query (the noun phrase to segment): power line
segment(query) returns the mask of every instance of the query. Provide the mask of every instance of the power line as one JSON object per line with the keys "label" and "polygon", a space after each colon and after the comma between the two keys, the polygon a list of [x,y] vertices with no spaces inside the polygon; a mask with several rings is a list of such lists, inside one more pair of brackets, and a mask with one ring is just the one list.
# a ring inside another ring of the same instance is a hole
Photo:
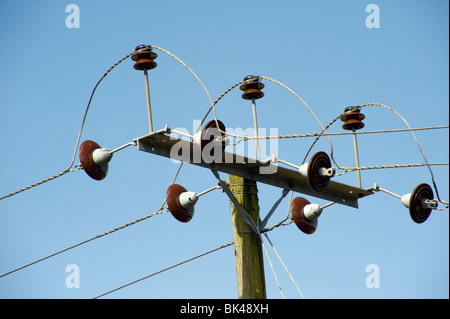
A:
{"label": "power line", "polygon": [[291,280],[297,289],[297,290],[304,300],[305,299],[306,299],[299,287],[295,281],[293,277],[289,271],[287,267],[283,261],[281,257],[266,233],[264,233],[264,234],[272,248],[282,264],[289,276]]}
{"label": "power line", "polygon": [[217,251],[230,246],[234,244],[234,242],[230,242],[230,243],[223,245],[219,247],[206,252],[173,265],[158,271],[146,276],[116,288],[108,291],[93,298],[94,299],[96,299],[104,296],[111,293],[129,286],[156,275],[166,271],[182,265],[189,262]]}
{"label": "power line", "polygon": [[347,167],[341,167],[340,169],[346,170],[347,172],[351,171],[362,170],[383,169],[398,168],[406,168],[430,166],[445,166],[450,164],[448,163],[412,163],[408,164],[401,164],[381,165],[376,166],[356,167],[349,168]]}
{"label": "power line", "polygon": [[[275,139],[309,137],[316,137],[316,139],[307,153],[305,159],[312,148],[317,141],[322,135],[327,136],[330,143],[331,151],[331,157],[338,168],[347,171],[339,175],[344,174],[349,171],[371,169],[391,168],[414,167],[427,166],[430,171],[433,182],[439,201],[444,202],[439,199],[438,191],[431,168],[434,165],[450,165],[447,163],[428,163],[413,131],[429,130],[434,129],[448,129],[450,126],[438,126],[419,128],[411,128],[406,120],[397,112],[391,108],[385,105],[377,103],[371,103],[358,106],[358,107],[375,106],[380,106],[393,112],[401,118],[408,127],[408,129],[386,130],[346,133],[327,133],[327,129],[343,114],[340,115],[325,127],[324,127],[308,105],[292,90],[282,83],[273,79],[263,76],[257,76],[260,78],[265,79],[281,86],[299,99],[311,113],[322,128],[322,133],[296,134],[272,136],[258,136],[254,137],[231,134],[222,131],[226,135],[246,140],[255,139]],[[351,168],[341,167],[336,163],[333,157],[333,145],[331,141],[330,136],[354,134],[364,134],[405,132],[407,131],[411,132],[421,153],[425,163],[411,164],[383,165]],[[9,194],[0,198],[1,200],[42,184],[62,176],[66,174],[80,169],[79,165],[72,169],[76,156],[87,116],[95,91],[103,79],[118,65],[137,51],[128,54],[109,68],[96,84],[92,92],[87,106],[84,115],[72,159],[70,165],[65,171]],[[19,270],[37,263],[79,246],[117,231],[158,214],[162,213],[164,202],[158,211],[139,219],[69,247],[9,272],[0,276],[0,278]],[[232,86],[226,91],[213,103],[208,91],[198,76],[180,59],[168,51],[156,46],[150,46],[167,54],[176,60],[191,72],[204,89],[211,103],[211,106],[205,115],[201,123],[203,123],[212,109],[217,127],[221,132],[217,119],[215,105],[229,92],[244,81],[240,81]],[[209,251],[144,277],[95,297],[98,298],[153,276],[224,248],[234,244],[232,242]],[[284,220],[269,228],[262,230],[274,250],[302,296],[304,297],[300,290],[267,236],[266,233],[279,226],[286,225],[285,222],[289,217],[289,208],[288,214]],[[182,161],[176,173],[172,183],[175,182],[182,167],[183,163]],[[201,124],[197,131],[201,128]]]}
{"label": "power line", "polygon": [[[320,132],[322,133],[310,133],[294,134],[284,135],[262,136],[245,136],[241,139],[245,140],[260,139],[279,139],[302,138],[308,137],[331,136],[336,136],[353,135],[353,132],[344,132],[326,133]],[[358,135],[365,134],[390,133],[406,132],[417,131],[431,130],[442,129],[448,129],[450,126],[446,125],[447,126],[439,126],[425,127],[406,129],[392,129],[384,130],[362,131],[358,131],[354,133]]]}
{"label": "power line", "polygon": [[72,171],[74,171],[72,167],[75,161],[77,151],[80,143],[81,137],[92,100],[95,93],[98,87],[105,77],[118,65],[135,53],[135,50],[122,58],[112,65],[103,75],[98,81],[94,87],[92,91],[87,105],[85,110],[80,129],[78,135],[75,147],[71,161],[69,167],[62,172],[35,183],[28,186],[15,191],[4,196],[0,198],[0,200],[13,196],[42,184],[60,177]]}
{"label": "power line", "polygon": [[161,207],[158,211],[121,226],[115,228],[111,230],[93,237],[71,246],[44,257],[20,267],[10,271],[4,274],[0,275],[0,278],[4,277],[13,273],[38,263],[55,256],[67,251],[85,244],[92,241],[113,233],[140,222],[157,215],[162,214],[168,212],[162,210],[166,207]]}
{"label": "power line", "polygon": [[262,242],[261,240],[262,246],[263,248],[268,260],[270,266],[277,284],[281,295],[284,300],[285,298],[285,297],[277,276],[273,266],[272,262],[268,253],[266,247],[263,240]]}
{"label": "power line", "polygon": [[[187,263],[194,260],[212,253],[222,249],[230,246],[234,244],[234,242],[231,242],[201,254],[183,261],[173,265],[160,270],[149,275],[145,276],[133,281],[113,289],[99,295],[92,299],[96,299],[129,286],[159,274]],[[281,258],[271,242],[266,233],[280,226],[288,217],[285,218],[285,219],[271,227],[263,230],[260,232],[265,234],[275,252],[293,281],[303,298],[304,297],[297,285],[291,274],[290,274]]]}

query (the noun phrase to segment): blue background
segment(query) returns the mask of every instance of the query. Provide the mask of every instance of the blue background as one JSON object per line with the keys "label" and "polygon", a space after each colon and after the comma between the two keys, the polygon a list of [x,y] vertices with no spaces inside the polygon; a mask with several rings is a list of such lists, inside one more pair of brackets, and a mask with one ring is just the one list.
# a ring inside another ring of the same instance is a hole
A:
{"label": "blue background", "polygon": [[[412,127],[448,125],[449,85],[448,1],[229,1],[75,1],[80,10],[80,28],[66,28],[66,1],[4,1],[0,1],[0,192],[2,196],[65,170],[70,163],[83,114],[94,85],[107,69],[141,43],[157,45],[174,53],[197,73],[214,99],[249,74],[260,74],[282,81],[304,99],[325,126],[348,106],[374,102],[386,104],[402,114]],[[399,200],[381,192],[360,200],[358,209],[335,204],[323,211],[317,231],[308,237],[291,224],[268,233],[271,239],[306,298],[449,298],[449,211],[434,212],[424,224],[415,224]],[[144,153],[132,146],[115,154],[107,178],[97,183],[80,170],[0,201],[0,270],[1,274],[154,212],[159,208],[179,166],[168,159]],[[199,199],[193,221],[182,225],[168,213],[154,217],[4,277],[0,279],[0,298],[91,298],[233,240],[229,198],[218,189]],[[112,71],[99,86],[92,102],[81,140],[92,139],[111,150],[148,133],[148,126],[143,73],[134,70],[129,58]],[[230,247],[107,295],[112,298],[237,298],[234,249]],[[185,128],[192,133],[193,120],[201,120],[211,104],[200,85],[182,65],[158,50],[157,68],[149,72],[154,128]],[[279,134],[320,132],[320,126],[298,99],[276,84],[265,81],[265,97],[257,102],[259,128],[278,128]],[[424,162],[410,132],[358,135],[361,166]],[[429,171],[425,167],[362,171],[363,188],[378,185],[403,196],[422,182],[432,184]],[[241,91],[235,88],[217,104],[217,116],[229,128],[248,128],[253,126],[250,102],[240,99]],[[448,129],[416,132],[419,141],[429,162],[449,162]],[[197,193],[217,184],[213,175],[200,167],[184,165],[176,182]],[[407,128],[397,115],[378,106],[364,107],[366,130]],[[278,157],[300,165],[313,138],[279,140]],[[353,145],[351,136],[332,136],[335,158],[341,166],[354,167]],[[286,298],[301,298],[269,244],[265,241]],[[282,192],[259,182],[259,202],[263,218]],[[441,199],[448,200],[448,166],[434,166],[433,170]],[[366,28],[366,6],[372,2],[380,7],[380,28]],[[366,265],[377,264],[380,270],[380,288],[366,288]],[[71,263],[80,268],[80,288],[66,288],[66,268]],[[267,298],[281,298],[279,291],[265,256]],[[272,225],[287,216],[289,198],[285,198],[268,223]],[[321,150],[331,152],[327,138],[321,138],[310,155]],[[334,179],[345,184],[357,185],[355,172]],[[343,132],[340,120],[327,131]],[[309,201],[322,205],[328,202],[307,195]]]}

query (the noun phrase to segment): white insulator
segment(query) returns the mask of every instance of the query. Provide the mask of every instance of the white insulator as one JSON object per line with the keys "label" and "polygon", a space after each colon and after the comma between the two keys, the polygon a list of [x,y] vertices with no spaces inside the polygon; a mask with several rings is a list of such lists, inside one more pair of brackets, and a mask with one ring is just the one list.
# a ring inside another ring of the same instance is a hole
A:
{"label": "white insulator", "polygon": [[308,220],[313,221],[317,219],[320,215],[322,212],[322,210],[318,204],[308,204],[303,208],[303,212],[305,216]]}
{"label": "white insulator", "polygon": [[181,206],[185,209],[191,209],[196,203],[198,199],[198,198],[195,192],[184,192],[179,195],[179,201]]}
{"label": "white insulator", "polygon": [[404,206],[408,208],[409,208],[411,196],[412,194],[411,193],[401,196],[401,201]]}
{"label": "white insulator", "polygon": [[109,163],[113,155],[113,153],[111,153],[111,150],[106,148],[98,148],[93,151],[93,159],[96,165],[100,166],[104,166]]}
{"label": "white insulator", "polygon": [[421,206],[425,209],[436,209],[438,205],[437,206],[437,201],[435,200],[426,199],[422,199],[421,204]]}
{"label": "white insulator", "polygon": [[318,174],[321,176],[329,177],[333,177],[335,174],[335,169],[331,167],[332,168],[328,168],[322,167],[318,170]]}
{"label": "white insulator", "polygon": [[308,167],[309,163],[306,163],[304,164],[299,167],[299,171],[301,175],[306,177],[308,172]]}

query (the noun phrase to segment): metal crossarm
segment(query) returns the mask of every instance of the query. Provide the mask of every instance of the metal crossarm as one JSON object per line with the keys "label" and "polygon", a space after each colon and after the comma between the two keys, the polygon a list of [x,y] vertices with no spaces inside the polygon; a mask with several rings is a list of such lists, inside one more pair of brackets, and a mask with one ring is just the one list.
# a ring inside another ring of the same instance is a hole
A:
{"label": "metal crossarm", "polygon": [[[315,192],[309,188],[306,176],[301,175],[298,171],[279,166],[270,162],[258,161],[254,159],[228,152],[223,152],[222,157],[210,163],[205,162],[202,157],[199,145],[184,139],[175,138],[164,133],[171,131],[167,128],[135,139],[139,150],[177,160],[225,173],[239,176],[270,185],[327,200],[351,207],[358,208],[358,199],[371,195],[373,191],[360,188],[332,181],[323,192]],[[261,174],[261,168],[266,172],[272,172],[269,174]]]}

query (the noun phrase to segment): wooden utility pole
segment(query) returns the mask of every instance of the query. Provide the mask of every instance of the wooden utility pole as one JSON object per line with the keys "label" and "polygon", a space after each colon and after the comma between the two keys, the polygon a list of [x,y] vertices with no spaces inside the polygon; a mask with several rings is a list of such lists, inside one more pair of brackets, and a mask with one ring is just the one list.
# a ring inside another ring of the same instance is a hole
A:
{"label": "wooden utility pole", "polygon": [[[242,299],[266,299],[264,266],[263,261],[262,243],[258,225],[264,226],[273,211],[288,191],[293,191],[332,201],[344,205],[357,208],[359,199],[374,193],[370,190],[366,190],[335,182],[330,180],[331,161],[325,152],[317,152],[309,164],[306,174],[299,174],[297,165],[295,171],[282,167],[276,166],[276,170],[269,174],[258,173],[257,170],[272,164],[266,161],[261,162],[255,100],[262,98],[265,94],[261,91],[264,87],[260,76],[246,76],[240,88],[244,92],[241,97],[246,100],[251,101],[255,133],[256,159],[232,153],[225,152],[225,142],[222,138],[222,159],[234,159],[230,161],[206,161],[202,156],[200,162],[195,155],[199,146],[196,142],[173,138],[166,134],[171,131],[167,126],[163,129],[136,139],[135,142],[139,150],[196,165],[210,170],[219,181],[220,186],[232,202],[233,208],[232,216],[238,293],[238,297]],[[257,189],[257,182],[277,187],[283,189],[283,195],[272,208],[264,220],[260,223]],[[204,147],[216,138],[208,140],[208,133],[210,129],[217,128],[225,136],[226,127],[216,119],[205,125],[200,144],[201,151],[208,150]],[[137,69],[143,69],[150,58],[151,63],[150,67],[157,64],[152,60],[157,56],[145,47],[137,52]],[[352,129],[356,124],[355,120],[359,121],[365,117],[352,107],[341,118],[347,128]],[[169,191],[167,196],[176,204],[174,209],[169,206],[169,210],[176,216],[178,209],[186,210],[180,203],[180,193],[171,195]],[[228,183],[220,178],[219,172],[229,174]],[[173,151],[175,146],[177,150],[188,150],[188,155]],[[147,57],[142,59],[144,66],[140,66],[140,56]],[[219,158],[215,150],[213,155]],[[321,171],[322,175],[315,173]],[[294,166],[284,161],[287,165]]]}
{"label": "wooden utility pole", "polygon": [[[266,299],[266,294],[264,268],[261,238],[254,233],[250,227],[245,221],[237,208],[233,204],[232,215],[235,255],[238,292],[239,299]],[[231,191],[241,205],[248,213],[255,223],[258,224],[259,218],[259,208],[256,182],[239,176],[229,175],[229,185]]]}

